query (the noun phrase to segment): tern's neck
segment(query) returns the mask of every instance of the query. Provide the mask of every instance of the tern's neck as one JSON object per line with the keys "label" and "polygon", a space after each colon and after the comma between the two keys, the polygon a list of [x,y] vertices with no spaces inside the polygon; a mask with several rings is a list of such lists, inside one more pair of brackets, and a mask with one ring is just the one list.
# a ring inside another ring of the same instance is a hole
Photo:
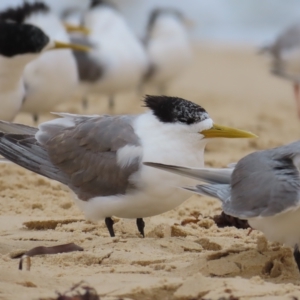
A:
{"label": "tern's neck", "polygon": [[0,88],[2,92],[4,88],[7,90],[15,87],[20,81],[23,75],[23,72],[26,65],[33,60],[38,57],[38,54],[26,54],[22,55],[18,55],[10,58],[2,56],[0,56]]}
{"label": "tern's neck", "polygon": [[199,133],[189,131],[188,129],[182,128],[178,125],[170,123],[161,123],[151,112],[141,115],[136,119],[134,125],[135,131],[140,138],[143,147],[144,155],[143,160],[148,161],[159,162],[169,164],[182,165],[192,167],[204,167],[204,149],[207,142]]}

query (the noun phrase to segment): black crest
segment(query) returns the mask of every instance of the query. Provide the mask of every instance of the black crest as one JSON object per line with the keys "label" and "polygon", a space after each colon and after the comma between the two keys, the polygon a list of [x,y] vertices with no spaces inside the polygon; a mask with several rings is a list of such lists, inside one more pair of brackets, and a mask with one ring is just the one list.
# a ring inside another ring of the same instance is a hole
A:
{"label": "black crest", "polygon": [[45,13],[49,11],[49,7],[43,3],[41,2],[36,2],[32,3],[24,2],[24,4],[14,8],[10,8],[4,11],[0,12],[0,20],[3,21],[13,21],[19,23],[23,23],[27,17],[34,13],[40,12],[44,12]]}
{"label": "black crest", "polygon": [[90,8],[94,8],[101,5],[109,6],[110,7],[116,9],[116,7],[111,3],[107,1],[103,0],[91,0],[90,4]]}
{"label": "black crest", "polygon": [[37,53],[41,52],[44,47],[49,43],[49,39],[47,35],[44,34],[42,30],[35,26],[28,24],[21,24],[10,22],[4,22],[0,21],[0,54],[7,57],[11,57],[19,54],[32,53]]}
{"label": "black crest", "polygon": [[162,122],[167,123],[174,123],[179,122],[189,124],[197,123],[209,118],[208,114],[204,108],[190,101],[180,98],[176,97],[162,96],[156,96],[146,95],[144,100],[145,106],[151,109],[156,117]]}

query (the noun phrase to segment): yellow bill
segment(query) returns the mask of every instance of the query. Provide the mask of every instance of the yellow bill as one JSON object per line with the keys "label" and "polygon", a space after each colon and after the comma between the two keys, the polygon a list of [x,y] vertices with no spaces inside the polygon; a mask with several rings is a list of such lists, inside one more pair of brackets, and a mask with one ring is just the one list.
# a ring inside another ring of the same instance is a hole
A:
{"label": "yellow bill", "polygon": [[85,35],[89,35],[91,31],[90,29],[84,26],[80,26],[74,25],[68,23],[64,23],[64,26],[68,33],[69,32],[77,32]]}
{"label": "yellow bill", "polygon": [[258,136],[248,131],[241,130],[229,127],[223,126],[217,124],[213,124],[213,127],[204,131],[200,132],[206,138],[257,138]]}
{"label": "yellow bill", "polygon": [[84,45],[69,43],[62,42],[56,41],[54,43],[54,47],[50,49],[70,49],[78,51],[87,52],[91,50],[91,48]]}

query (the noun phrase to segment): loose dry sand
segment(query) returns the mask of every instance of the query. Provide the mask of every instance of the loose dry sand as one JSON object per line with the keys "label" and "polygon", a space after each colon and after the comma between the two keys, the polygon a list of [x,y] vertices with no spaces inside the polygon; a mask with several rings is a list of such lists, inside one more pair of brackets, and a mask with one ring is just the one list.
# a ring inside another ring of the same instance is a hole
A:
{"label": "loose dry sand", "polygon": [[[221,297],[228,299],[288,299],[300,296],[300,277],[290,249],[275,243],[268,243],[260,232],[254,231],[247,237],[248,230],[239,230],[235,228],[218,229],[210,217],[221,212],[219,202],[209,198],[193,196],[178,208],[162,215],[146,219],[146,239],[138,235],[134,220],[116,220],[116,238],[110,238],[103,222],[93,224],[85,221],[83,215],[74,204],[68,191],[58,183],[34,174],[12,164],[0,164],[0,299],[33,299],[56,297],[55,291],[63,292],[82,280],[96,289],[102,299],[196,299],[217,299]],[[255,150],[268,148],[291,142],[299,138],[300,124],[296,115],[290,84],[268,74],[266,60],[257,56],[254,49],[218,49],[203,46],[196,49],[196,59],[191,69],[169,89],[169,94],[184,97],[203,105],[217,123],[248,129],[261,136],[256,140],[229,140],[215,141],[208,146],[205,157],[208,166],[224,166]],[[10,258],[13,253],[35,247],[61,244],[73,242],[83,247],[84,251],[32,258],[32,267],[30,271],[18,271],[18,261]],[[142,111],[141,104],[135,97],[129,95],[117,99],[117,113],[134,113]],[[105,113],[107,102],[92,98],[88,113]],[[23,222],[49,220],[42,230],[24,227]],[[80,105],[73,102],[62,106],[62,110],[80,112]],[[30,124],[30,117],[21,114],[16,121]],[[198,221],[183,226],[179,224],[188,217]],[[43,116],[42,121],[46,120],[50,116]]]}

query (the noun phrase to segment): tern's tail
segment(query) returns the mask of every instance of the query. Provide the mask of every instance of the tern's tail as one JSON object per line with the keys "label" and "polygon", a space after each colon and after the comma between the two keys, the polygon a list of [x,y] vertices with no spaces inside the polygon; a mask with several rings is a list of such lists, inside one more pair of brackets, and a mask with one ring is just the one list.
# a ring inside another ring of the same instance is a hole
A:
{"label": "tern's tail", "polygon": [[171,172],[176,174],[181,175],[209,183],[216,184],[229,184],[231,179],[231,175],[233,171],[233,169],[232,168],[224,169],[202,168],[192,168],[170,165],[168,165],[159,163],[145,162],[145,165]]}
{"label": "tern's tail", "polygon": [[46,150],[39,144],[35,138],[36,128],[30,127],[23,125],[0,121],[0,154],[6,159],[27,169],[36,173],[61,182],[67,184],[65,175],[61,173],[59,169],[53,165]]}
{"label": "tern's tail", "polygon": [[213,184],[203,185],[201,184],[194,187],[184,187],[184,189],[185,189],[198,194],[215,198],[219,199],[222,203],[224,203],[230,200],[231,189],[229,185],[227,184]]}

